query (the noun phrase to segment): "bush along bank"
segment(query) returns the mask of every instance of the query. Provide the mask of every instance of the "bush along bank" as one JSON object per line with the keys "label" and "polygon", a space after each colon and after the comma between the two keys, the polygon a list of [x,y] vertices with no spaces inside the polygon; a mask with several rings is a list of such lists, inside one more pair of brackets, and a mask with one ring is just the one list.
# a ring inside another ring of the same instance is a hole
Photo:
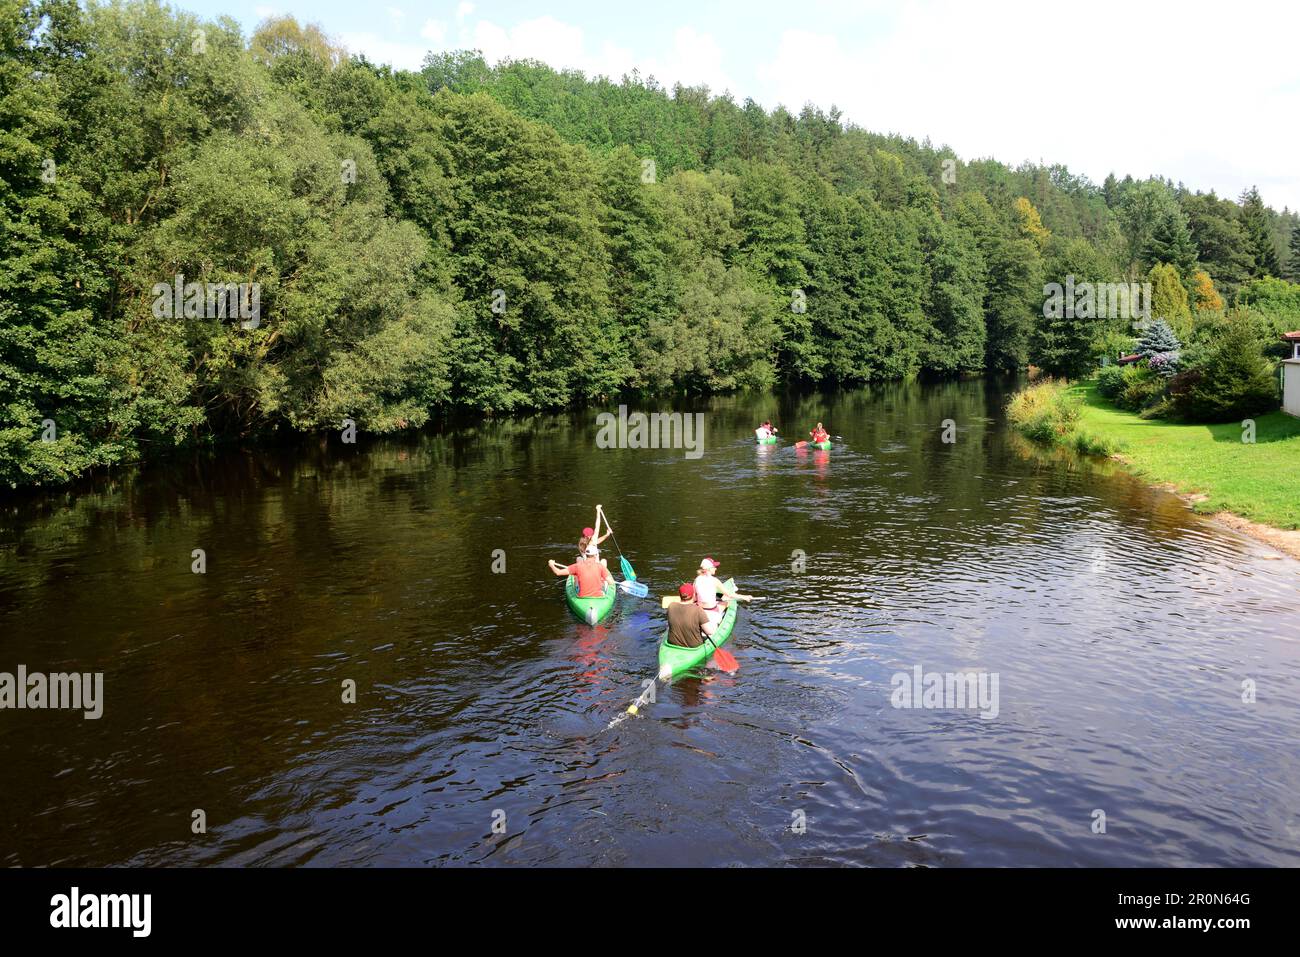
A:
{"label": "bush along bank", "polygon": [[1179,494],[1195,511],[1211,515],[1242,532],[1300,559],[1300,502],[1295,495],[1297,467],[1300,463],[1300,419],[1275,411],[1222,423],[1194,423],[1144,416],[1119,408],[1102,396],[1096,380],[1067,386],[1056,383],[1038,383],[1014,397],[1008,410],[1012,423],[1029,437],[1083,450],[1110,454],[1141,479]]}
{"label": "bush along bank", "polygon": [[1047,379],[1030,385],[1012,396],[1007,408],[1007,414],[1013,425],[1027,437],[1039,442],[1070,447],[1083,454],[1112,455],[1118,448],[1105,439],[1080,426],[1084,396],[1064,380]]}

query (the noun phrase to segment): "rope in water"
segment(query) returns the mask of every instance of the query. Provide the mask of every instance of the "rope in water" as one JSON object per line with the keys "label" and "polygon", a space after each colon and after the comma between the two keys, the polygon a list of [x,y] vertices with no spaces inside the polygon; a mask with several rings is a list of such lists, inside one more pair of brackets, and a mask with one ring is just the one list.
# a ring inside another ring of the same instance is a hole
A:
{"label": "rope in water", "polygon": [[606,728],[606,730],[615,726],[630,716],[638,713],[640,708],[654,698],[656,684],[652,681],[627,709],[614,717]]}

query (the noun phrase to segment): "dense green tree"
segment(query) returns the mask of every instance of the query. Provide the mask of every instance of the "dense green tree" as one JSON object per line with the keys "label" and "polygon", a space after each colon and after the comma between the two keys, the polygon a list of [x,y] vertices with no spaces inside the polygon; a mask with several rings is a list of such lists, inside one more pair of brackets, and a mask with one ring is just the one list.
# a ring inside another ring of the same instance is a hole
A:
{"label": "dense green tree", "polygon": [[1251,279],[1255,264],[1253,253],[1249,249],[1239,210],[1231,200],[1220,199],[1212,193],[1183,196],[1182,203],[1187,215],[1198,258],[1219,288],[1231,299],[1243,283]]}
{"label": "dense green tree", "polygon": [[986,291],[986,272],[984,262],[973,236],[959,226],[947,224],[935,214],[920,218],[920,233],[923,258],[928,274],[922,300],[922,314],[930,321],[921,363],[927,371],[942,374],[973,373],[984,369],[987,338],[982,304]]}
{"label": "dense green tree", "polygon": [[1171,264],[1157,263],[1151,270],[1147,278],[1151,286],[1151,319],[1168,323],[1171,328],[1184,337],[1190,333],[1192,318],[1188,294],[1176,270]]}
{"label": "dense green tree", "polygon": [[1031,333],[1043,303],[1043,260],[1037,244],[1013,228],[1006,216],[999,218],[986,198],[978,192],[968,192],[957,202],[957,220],[973,237],[984,263],[986,277],[984,307],[986,330],[986,349],[985,368],[1005,372],[1023,369],[1029,358]]}
{"label": "dense green tree", "polygon": [[599,226],[598,173],[588,154],[562,143],[552,130],[523,120],[482,93],[462,97],[443,89],[433,98],[433,109],[447,131],[448,178],[453,181],[449,218],[453,276],[467,303],[460,312],[454,344],[459,363],[456,385],[458,400],[477,409],[508,410],[526,404],[554,405],[611,393],[630,373],[626,345],[612,316],[606,277],[609,259]]}
{"label": "dense green tree", "polygon": [[1257,189],[1253,187],[1243,193],[1241,199],[1241,217],[1247,245],[1254,259],[1253,275],[1257,277],[1268,276],[1279,277],[1281,272],[1279,258],[1271,233],[1268,212]]}
{"label": "dense green tree", "polygon": [[1118,212],[1120,222],[1127,240],[1130,263],[1140,272],[1146,272],[1158,262],[1174,264],[1181,275],[1189,273],[1196,259],[1196,249],[1193,243],[1187,218],[1172,189],[1164,182],[1152,179],[1137,184],[1123,193]]}
{"label": "dense green tree", "polygon": [[[1219,288],[1252,308],[1246,320],[1258,345],[1297,325],[1297,286],[1272,277],[1267,251],[1284,249],[1300,219],[1265,207],[1255,192],[1239,205],[1162,181],[1109,177],[1100,187],[1060,166],[958,160],[946,147],[848,125],[834,107],[788,110],[632,75],[611,79],[509,59],[490,67],[478,51],[431,54],[418,74],[354,58],[315,27],[276,16],[246,39],[232,19],[206,22],[151,1],[0,0],[0,482],[62,481],[86,469],[173,447],[289,429],[335,429],[345,417],[374,432],[414,427],[454,405],[485,413],[568,405],[630,389],[698,391],[1022,370],[1030,360],[1056,374],[1080,375],[1098,355],[1132,345],[1127,321],[1106,314],[1047,315],[1045,282],[1133,279],[1158,266],[1159,308],[1185,322],[1185,286],[1202,311],[1193,348],[1214,340]],[[205,289],[257,289],[258,320],[207,312]]]}
{"label": "dense green tree", "polygon": [[1300,225],[1296,225],[1291,232],[1289,246],[1289,256],[1284,278],[1294,283],[1300,283]]}
{"label": "dense green tree", "polygon": [[[1051,375],[1075,378],[1092,370],[1107,331],[1126,324],[1123,318],[1104,314],[1096,295],[1087,298],[1080,296],[1073,302],[1044,302],[1040,320],[1035,328],[1030,350],[1030,361]],[[1080,239],[1056,239],[1049,247],[1045,265],[1046,282],[1061,287],[1087,288],[1084,284],[1096,285],[1115,281],[1111,265],[1087,241]]]}
{"label": "dense green tree", "polygon": [[1175,390],[1174,403],[1180,417],[1197,422],[1226,422],[1274,410],[1278,403],[1276,378],[1269,363],[1263,356],[1259,341],[1247,317],[1239,313],[1231,318],[1203,363],[1189,375],[1187,384]]}

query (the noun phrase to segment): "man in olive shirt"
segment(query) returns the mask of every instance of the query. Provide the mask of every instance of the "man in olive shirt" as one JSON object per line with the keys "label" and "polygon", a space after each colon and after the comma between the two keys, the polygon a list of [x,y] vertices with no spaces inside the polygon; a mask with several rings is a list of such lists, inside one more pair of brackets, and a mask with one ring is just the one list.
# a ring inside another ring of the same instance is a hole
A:
{"label": "man in olive shirt", "polygon": [[668,642],[679,647],[690,648],[697,647],[704,643],[704,635],[712,636],[718,627],[695,601],[695,592],[693,584],[687,583],[680,586],[679,590],[680,602],[669,605],[667,611],[669,628],[668,633]]}

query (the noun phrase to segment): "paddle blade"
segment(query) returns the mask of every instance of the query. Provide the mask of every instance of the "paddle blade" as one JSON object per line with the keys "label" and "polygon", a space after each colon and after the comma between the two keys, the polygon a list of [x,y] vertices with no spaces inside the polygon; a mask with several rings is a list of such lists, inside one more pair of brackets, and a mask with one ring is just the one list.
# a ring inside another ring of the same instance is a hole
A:
{"label": "paddle blade", "polygon": [[715,648],[712,658],[713,666],[727,673],[733,673],[738,670],[739,664],[737,660],[729,651],[724,648]]}
{"label": "paddle blade", "polygon": [[672,604],[679,603],[681,600],[679,596],[661,596],[661,608],[665,609]]}
{"label": "paddle blade", "polygon": [[643,598],[648,597],[648,587],[646,584],[632,580],[623,580],[619,586],[621,590],[636,597]]}
{"label": "paddle blade", "polygon": [[627,558],[620,555],[620,560],[621,568],[624,578],[632,581],[636,581],[637,577],[633,568],[630,562]]}
{"label": "paddle blade", "polygon": [[797,441],[794,446],[797,449],[803,448],[808,445],[808,441]]}

